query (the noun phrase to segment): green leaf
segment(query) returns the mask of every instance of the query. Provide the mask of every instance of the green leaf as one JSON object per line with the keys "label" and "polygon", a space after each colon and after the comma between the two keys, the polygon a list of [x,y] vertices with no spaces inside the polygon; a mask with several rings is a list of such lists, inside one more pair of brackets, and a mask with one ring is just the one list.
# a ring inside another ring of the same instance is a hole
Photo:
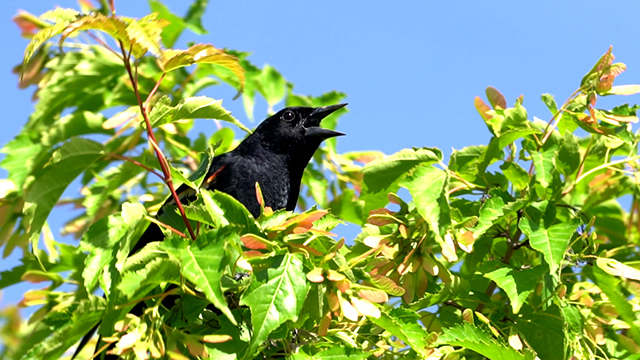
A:
{"label": "green leaf", "polygon": [[244,89],[245,83],[245,72],[238,59],[222,50],[216,48],[209,44],[198,44],[192,46],[186,50],[174,50],[170,49],[163,51],[159,61],[161,68],[166,72],[194,64],[214,64],[220,66],[229,70],[238,78],[240,90]]}
{"label": "green leaf", "polygon": [[[95,326],[103,315],[105,308],[105,299],[91,294],[89,299],[84,299],[74,303],[56,312],[50,312],[47,316],[49,319],[55,317],[59,320],[48,324],[53,332],[52,336],[48,337],[43,341],[34,345],[21,359],[41,359],[48,360],[59,359],[67,349],[68,349],[84,336],[89,330]],[[47,322],[47,317],[43,322]]]}
{"label": "green leaf", "polygon": [[95,161],[104,155],[103,145],[96,142],[80,138],[73,138],[62,146],[59,150],[53,153],[49,165],[44,168],[42,173],[35,180],[28,192],[24,210],[31,218],[28,228],[29,236],[33,239],[39,232],[49,214],[68,185]]}
{"label": "green leaf", "polygon": [[175,114],[177,106],[171,106],[172,101],[170,97],[164,94],[154,105],[149,114],[149,118],[152,128],[170,122]]}
{"label": "green leaf", "polygon": [[173,241],[164,241],[162,247],[173,256],[181,261],[181,274],[204,292],[206,298],[217,308],[235,325],[238,325],[228,306],[221,287],[221,280],[226,266],[230,261],[225,248],[231,244],[239,241],[238,233],[230,232],[228,228],[204,232],[206,233],[199,235],[195,243],[191,246],[186,240],[173,238]]}
{"label": "green leaf", "polygon": [[214,220],[216,226],[226,226],[230,224],[242,226],[247,233],[261,234],[255,220],[243,204],[230,195],[219,191],[202,191],[200,194],[203,198],[206,210],[209,214],[210,218]]}
{"label": "green leaf", "polygon": [[[140,289],[144,289],[142,297],[150,290],[159,285],[167,283],[180,284],[180,276],[181,270],[179,261],[169,259],[166,255],[162,257],[159,249],[154,249],[154,257],[142,266],[136,266],[134,271],[123,271],[122,278],[117,286],[117,294],[113,294],[118,298],[118,303],[127,303],[136,299],[136,295],[140,292]],[[144,251],[149,251],[146,246]]]}
{"label": "green leaf", "polygon": [[540,97],[550,111],[553,116],[555,116],[558,111],[557,105],[552,94],[544,94]]}
{"label": "green leaf", "polygon": [[[23,70],[31,58],[40,47],[46,42],[56,36],[61,34],[67,26],[71,21],[69,20],[61,20],[50,26],[44,28],[39,31],[32,37],[30,42],[27,46],[25,50],[23,64]],[[70,9],[65,9],[76,13],[74,14],[78,14],[78,12]]]}
{"label": "green leaf", "polygon": [[[89,253],[84,262],[83,277],[85,289],[88,293],[92,293],[95,286],[105,270],[115,268],[122,269],[134,242],[141,236],[145,228],[141,224],[146,214],[145,208],[140,203],[123,203],[122,212],[101,219],[94,223],[83,236],[80,245],[81,250]],[[105,289],[105,293],[109,294],[109,289]]]}
{"label": "green leaf", "polygon": [[118,243],[126,234],[127,230],[124,226],[124,222],[120,214],[115,214],[101,219],[92,225],[83,236],[80,243],[80,247],[82,251],[87,251],[88,255],[85,261],[83,272],[84,287],[88,293],[92,293],[104,269],[115,259]]}
{"label": "green leaf", "polygon": [[286,88],[285,89],[286,82],[280,73],[274,68],[268,65],[265,65],[258,79],[261,85],[259,89],[267,101],[270,108],[282,100],[285,94]]}
{"label": "green leaf", "polygon": [[506,267],[501,268],[484,274],[484,276],[493,281],[502,289],[503,289],[509,298],[514,315],[518,313],[530,294],[534,291],[539,279],[545,272],[545,267],[541,266],[537,266],[532,268],[519,270]]}
{"label": "green leaf", "polygon": [[[459,276],[451,275],[451,282],[442,284],[437,293],[427,293],[420,299],[410,304],[410,308],[417,311],[427,308],[434,305],[443,303],[448,300],[453,300],[457,298],[461,299],[465,299],[469,297],[471,286],[468,280]],[[433,261],[440,263],[437,259]]]}
{"label": "green leaf", "polygon": [[100,212],[105,210],[105,206],[111,205],[109,199],[113,197],[114,193],[118,194],[118,188],[135,179],[136,176],[144,171],[144,169],[130,162],[125,161],[115,166],[107,169],[103,171],[98,179],[89,185],[86,197],[82,203],[86,208],[86,214],[91,218],[98,217]]}
{"label": "green leaf", "polygon": [[621,290],[620,285],[621,279],[609,274],[598,267],[589,267],[589,271],[585,269],[586,273],[604,293],[615,308],[616,312],[618,312],[620,317],[629,327],[628,333],[633,340],[638,344],[640,344],[640,328],[637,324],[637,313],[625,295]]}
{"label": "green leaf", "polygon": [[556,161],[559,170],[566,176],[572,175],[573,173],[577,171],[580,164],[580,151],[577,137],[570,132],[565,132],[564,137],[559,149]]}
{"label": "green leaf", "polygon": [[540,183],[544,187],[548,187],[553,180],[553,173],[556,167],[555,162],[557,155],[556,147],[551,147],[551,148],[543,150],[539,152],[535,151],[530,152],[532,159],[536,172],[536,181]]}
{"label": "green leaf", "polygon": [[562,330],[566,327],[557,305],[553,304],[543,312],[525,315],[518,318],[515,326],[521,333],[528,344],[536,351],[537,355],[540,359],[559,360],[564,360],[568,358],[568,340],[572,340],[566,337],[566,333]]}
{"label": "green leaf", "polygon": [[447,231],[451,226],[451,211],[449,203],[448,191],[449,185],[449,173],[429,165],[416,167],[402,182],[401,185],[407,188],[411,194],[414,202],[419,213],[428,223],[432,231],[436,234],[436,238],[442,241]]}
{"label": "green leaf", "polygon": [[499,160],[503,158],[504,154],[502,150],[499,145],[499,139],[496,137],[492,137],[490,141],[488,146],[484,147],[484,151],[478,159],[478,173],[483,179],[487,177],[486,171],[488,166]]}
{"label": "green leaf", "polygon": [[148,0],[151,11],[157,13],[160,20],[165,20],[169,23],[163,30],[161,36],[163,45],[167,48],[171,48],[175,43],[186,26],[182,18],[171,12],[168,7],[159,1],[155,0]]}
{"label": "green leaf", "polygon": [[14,182],[16,188],[21,192],[25,181],[33,169],[36,163],[40,162],[39,158],[45,148],[42,144],[35,142],[28,136],[24,134],[20,134],[4,146],[0,152],[6,154],[0,165],[8,171],[8,179]]}
{"label": "green leaf", "polygon": [[125,51],[131,49],[133,57],[139,59],[145,54],[150,51],[153,55],[160,55],[161,51],[161,45],[160,47],[162,28],[168,24],[167,20],[157,19],[157,13],[152,13],[138,20],[134,20],[129,22],[126,27],[126,33],[127,37],[125,43]]}
{"label": "green leaf", "polygon": [[216,119],[230,122],[246,132],[251,133],[251,131],[231,115],[231,112],[222,107],[222,100],[217,100],[203,96],[196,97],[188,98],[180,102],[173,117],[172,121],[184,119],[195,119],[199,118],[208,119]]}
{"label": "green leaf", "polygon": [[309,287],[306,278],[302,260],[300,254],[286,254],[266,259],[260,259],[251,263],[254,269],[253,280],[249,288],[242,296],[239,304],[247,306],[251,309],[251,313],[253,329],[253,335],[249,347],[246,351],[244,358],[252,358],[256,350],[268,337],[271,332],[288,320],[296,321],[301,311]]}
{"label": "green leaf", "polygon": [[476,326],[466,322],[447,328],[443,328],[443,334],[439,336],[434,345],[441,345],[460,346],[474,351],[492,360],[533,360],[534,356],[529,352],[521,353],[502,342],[495,339],[489,334]]}
{"label": "green leaf", "polygon": [[196,34],[200,35],[207,34],[207,30],[203,27],[202,22],[202,17],[205,11],[208,4],[208,0],[195,0],[188,9],[187,13],[184,18],[184,22],[189,29]]}
{"label": "green leaf", "polygon": [[66,26],[59,41],[60,46],[64,42],[67,37],[71,36],[74,32],[82,30],[97,30],[105,32],[117,40],[119,40],[128,45],[130,44],[130,39],[127,38],[127,23],[120,18],[111,16],[106,16],[100,13],[95,13],[88,15],[84,15],[80,17]]}
{"label": "green leaf", "polygon": [[408,309],[402,308],[395,308],[388,313],[383,312],[378,319],[371,317],[369,319],[381,328],[395,336],[423,357],[427,356],[426,342],[427,332],[418,322],[420,315]]}
{"label": "green leaf", "polygon": [[[555,273],[561,264],[570,241],[578,226],[581,222],[577,219],[573,219],[550,226],[550,221],[541,216],[540,209],[534,206],[530,206],[525,209],[526,216],[520,220],[519,228],[526,234],[530,241],[531,247],[541,253],[548,264],[551,273]],[[549,206],[554,206],[550,203]]]}
{"label": "green leaf", "polygon": [[63,117],[57,121],[50,127],[42,133],[40,141],[45,145],[52,146],[60,142],[65,141],[73,137],[88,134],[100,134],[111,135],[115,132],[110,129],[104,129],[102,125],[107,119],[102,115],[87,111],[77,111],[69,115]]}
{"label": "green leaf", "polygon": [[198,166],[189,177],[189,180],[193,182],[198,188],[202,185],[209,170],[211,166],[216,150],[221,143],[218,143],[207,147],[206,151],[201,153],[201,158],[200,162]]}
{"label": "green leaf", "polygon": [[365,165],[363,169],[363,180],[370,192],[376,192],[391,185],[417,165],[422,164],[431,164],[442,160],[442,154],[439,149],[425,148],[414,148],[412,149],[404,149],[392,155],[386,156],[384,158],[375,160]]}
{"label": "green leaf", "polygon": [[0,290],[16,284],[22,282],[22,276],[26,273],[31,270],[40,270],[41,268],[40,262],[36,258],[33,254],[27,255],[19,260],[23,263],[10,269],[0,272]]}
{"label": "green leaf", "polygon": [[519,190],[523,190],[527,188],[529,184],[530,178],[528,172],[515,162],[509,161],[505,161],[500,167],[507,179],[512,183],[515,188]]}
{"label": "green leaf", "polygon": [[536,134],[541,133],[537,130],[532,128],[526,127],[510,127],[510,128],[503,130],[498,138],[499,142],[499,148],[502,149],[507,146],[511,144],[517,140],[531,134]]}
{"label": "green leaf", "polygon": [[504,214],[505,201],[497,194],[497,190],[491,190],[488,196],[490,196],[480,208],[478,222],[473,230],[473,235],[474,239],[478,238],[494,225],[496,220],[501,218]]}
{"label": "green leaf", "polygon": [[[341,359],[348,360],[352,360],[367,359],[372,354],[356,348],[350,348],[342,346],[334,346],[320,352],[307,359],[328,360],[336,360]],[[294,356],[293,359],[297,359]]]}
{"label": "green leaf", "polygon": [[[39,100],[35,105],[35,110],[26,126],[29,131],[45,132],[55,126],[55,122],[67,108],[73,108],[77,111],[87,111],[94,112],[102,107],[124,104],[128,105],[136,101],[132,90],[122,83],[121,79],[126,74],[121,60],[114,54],[108,50],[98,46],[66,53],[49,61],[46,66],[50,69],[47,76],[47,80],[38,93]],[[104,91],[106,87],[110,91]]]}
{"label": "green leaf", "polygon": [[475,182],[478,175],[478,162],[488,146],[480,145],[478,146],[469,146],[459,150],[454,150],[452,154],[448,165],[449,169],[466,180],[471,182]]}

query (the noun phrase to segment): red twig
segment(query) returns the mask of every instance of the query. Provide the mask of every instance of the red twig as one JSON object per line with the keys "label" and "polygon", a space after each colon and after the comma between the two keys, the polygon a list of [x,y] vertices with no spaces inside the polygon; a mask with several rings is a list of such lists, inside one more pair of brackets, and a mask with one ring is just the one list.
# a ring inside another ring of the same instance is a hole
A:
{"label": "red twig", "polygon": [[196,238],[195,234],[187,218],[183,207],[173,185],[171,174],[166,158],[160,149],[158,145],[151,127],[151,123],[147,112],[139,92],[137,80],[137,65],[134,73],[130,63],[131,49],[129,49],[128,55],[121,40],[119,42],[123,57],[125,59],[124,64],[132,84],[135,95],[147,128],[147,133],[149,141],[154,149],[164,175],[163,178],[169,189],[174,199],[186,226],[192,239]]}
{"label": "red twig", "polygon": [[155,93],[159,87],[164,78],[166,74],[167,73],[163,73],[152,90],[149,94],[145,102],[145,109],[149,110],[149,104],[152,97]]}
{"label": "red twig", "polygon": [[180,231],[174,228],[167,224],[163,223],[152,217],[147,217],[147,221],[148,220],[153,223],[154,223],[159,226],[163,227],[173,232],[182,237],[187,237],[187,235]]}
{"label": "red twig", "polygon": [[121,55],[115,50],[111,47],[105,42],[97,36],[90,31],[87,31],[88,36],[90,37],[99,44],[110,51],[119,58],[121,58]]}
{"label": "red twig", "polygon": [[110,153],[109,156],[125,161],[132,163],[137,166],[141,167],[157,176],[164,180],[164,176],[153,169],[141,163],[136,160],[117,154],[113,153]]}

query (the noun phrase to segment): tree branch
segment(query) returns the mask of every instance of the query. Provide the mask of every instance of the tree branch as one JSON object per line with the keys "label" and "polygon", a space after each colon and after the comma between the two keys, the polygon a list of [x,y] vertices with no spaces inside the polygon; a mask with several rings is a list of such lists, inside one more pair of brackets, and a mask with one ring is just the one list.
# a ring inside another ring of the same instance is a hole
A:
{"label": "tree branch", "polygon": [[137,65],[136,67],[135,76],[130,63],[131,48],[128,53],[128,55],[121,40],[119,42],[123,57],[125,59],[124,64],[130,79],[142,115],[146,125],[148,138],[155,152],[160,164],[163,174],[164,174],[163,179],[169,188],[191,237],[194,241],[196,237],[190,223],[187,218],[183,207],[177,194],[173,184],[171,175],[167,160],[157,144],[151,125],[148,113],[142,101],[138,87],[137,78]]}

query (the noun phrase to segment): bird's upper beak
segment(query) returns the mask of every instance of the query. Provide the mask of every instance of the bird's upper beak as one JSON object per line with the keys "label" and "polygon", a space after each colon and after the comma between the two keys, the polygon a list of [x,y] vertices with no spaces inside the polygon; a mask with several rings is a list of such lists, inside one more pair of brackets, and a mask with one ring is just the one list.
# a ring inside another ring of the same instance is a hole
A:
{"label": "bird's upper beak", "polygon": [[316,138],[323,140],[333,137],[345,135],[344,133],[339,132],[319,127],[321,121],[326,117],[335,111],[347,105],[347,103],[339,104],[315,108],[309,116],[306,122],[306,136]]}

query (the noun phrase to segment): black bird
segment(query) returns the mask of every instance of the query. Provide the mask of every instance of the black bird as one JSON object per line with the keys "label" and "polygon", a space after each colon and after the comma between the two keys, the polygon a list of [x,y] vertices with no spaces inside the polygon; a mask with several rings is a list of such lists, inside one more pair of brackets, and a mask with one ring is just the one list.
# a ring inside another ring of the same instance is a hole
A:
{"label": "black bird", "polygon": [[[232,196],[245,206],[256,219],[260,213],[260,206],[256,198],[255,183],[259,183],[266,206],[275,210],[284,209],[294,211],[298,199],[303,171],[323,140],[345,134],[320,127],[321,120],[346,104],[313,108],[309,107],[290,107],[283,109],[265,120],[232,151],[215,157],[201,187],[210,190],[219,190]],[[152,222],[131,251],[132,255],[150,242],[162,240],[163,236],[159,226]],[[176,191],[182,203],[187,203],[195,199],[195,191],[183,184]],[[169,198],[163,206],[176,203],[173,198]]]}
{"label": "black bird", "polygon": [[[303,172],[315,152],[323,141],[329,138],[345,134],[320,127],[321,120],[347,104],[345,103],[323,107],[291,107],[285,108],[266,119],[232,151],[215,157],[202,185],[205,189],[222,191],[232,196],[245,206],[254,217],[260,216],[260,206],[257,200],[255,189],[256,181],[260,186],[265,204],[275,210],[283,209],[294,210],[298,199]],[[131,250],[130,255],[138,251],[150,242],[163,240],[164,236],[158,225],[151,223],[145,232]],[[195,191],[183,184],[176,190],[181,202],[185,204],[195,199]],[[84,346],[98,326],[97,324],[82,340],[75,353],[74,358]],[[144,304],[140,303],[130,312],[141,314]],[[173,204],[175,199],[169,198],[163,205]],[[111,355],[104,358],[113,358]]]}

